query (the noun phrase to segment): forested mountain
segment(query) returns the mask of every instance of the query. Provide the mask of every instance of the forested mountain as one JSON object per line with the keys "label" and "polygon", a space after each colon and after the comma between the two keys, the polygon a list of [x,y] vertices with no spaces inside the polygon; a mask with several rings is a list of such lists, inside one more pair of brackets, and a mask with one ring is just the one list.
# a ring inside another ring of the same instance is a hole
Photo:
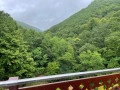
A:
{"label": "forested mountain", "polygon": [[96,69],[109,68],[119,67],[120,65],[120,0],[94,0],[88,7],[83,9],[77,13],[67,19],[59,24],[56,25],[52,27],[44,33],[50,33],[52,37],[53,36],[56,36],[62,39],[64,39],[71,44],[74,50],[75,59],[77,63],[77,66],[74,66],[76,71],[83,71]]}
{"label": "forested mountain", "polygon": [[43,32],[41,30],[33,26],[32,26],[20,21],[16,21],[17,23],[17,24],[26,29],[30,29],[34,30],[38,32]]}
{"label": "forested mountain", "polygon": [[[84,30],[87,25],[85,24],[89,24],[89,26],[91,26],[90,30],[92,27],[92,22],[93,20],[93,24],[96,19],[100,20],[104,19],[108,20],[113,14],[120,10],[120,1],[118,0],[94,0],[94,2],[93,2],[86,8],[85,8],[78,12],[73,15],[64,21],[59,24],[56,25],[49,29],[48,31],[52,31],[50,32],[54,33],[54,35],[65,37],[69,37],[73,36],[71,37],[75,36],[76,33],[77,35],[83,31],[84,31]],[[93,26],[94,27],[96,25]]]}
{"label": "forested mountain", "polygon": [[43,75],[51,75],[64,73],[77,72],[85,71],[102,69],[107,68],[111,68],[120,67],[120,0],[95,0],[93,3],[86,8],[80,11],[64,21],[59,24],[54,26],[48,30],[40,33],[33,30],[22,28],[19,26],[17,24],[10,16],[2,11],[0,11],[0,73],[0,80],[4,80],[9,78],[7,77],[15,76],[19,76],[20,78],[24,78],[38,76],[42,74]]}

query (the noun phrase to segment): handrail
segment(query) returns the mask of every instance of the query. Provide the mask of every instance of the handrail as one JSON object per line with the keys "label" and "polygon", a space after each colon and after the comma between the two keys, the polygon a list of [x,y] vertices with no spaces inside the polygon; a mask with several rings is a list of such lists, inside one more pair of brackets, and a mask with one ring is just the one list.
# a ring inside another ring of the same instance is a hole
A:
{"label": "handrail", "polygon": [[19,85],[24,84],[38,82],[44,81],[48,81],[53,80],[66,78],[73,77],[84,76],[96,74],[108,73],[111,72],[120,71],[120,68],[112,68],[114,69],[109,69],[99,70],[91,71],[81,72],[73,73],[63,74],[57,75],[47,76],[39,77],[31,78],[23,79],[15,80],[1,81],[0,83],[0,87],[6,87]]}

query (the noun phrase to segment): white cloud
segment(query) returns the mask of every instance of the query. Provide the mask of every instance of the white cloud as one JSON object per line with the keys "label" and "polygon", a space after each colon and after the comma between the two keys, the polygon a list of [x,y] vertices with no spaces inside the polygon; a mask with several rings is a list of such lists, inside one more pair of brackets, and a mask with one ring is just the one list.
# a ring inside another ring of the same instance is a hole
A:
{"label": "white cloud", "polygon": [[40,28],[41,29],[47,29],[53,25],[54,25],[62,21],[67,18],[71,15],[75,13],[85,7],[93,1],[94,0],[0,0],[0,10],[4,10],[4,11],[9,13],[14,19],[25,22],[26,23]]}
{"label": "white cloud", "polygon": [[2,0],[0,0],[0,10],[4,10],[5,9],[4,5],[4,1]]}

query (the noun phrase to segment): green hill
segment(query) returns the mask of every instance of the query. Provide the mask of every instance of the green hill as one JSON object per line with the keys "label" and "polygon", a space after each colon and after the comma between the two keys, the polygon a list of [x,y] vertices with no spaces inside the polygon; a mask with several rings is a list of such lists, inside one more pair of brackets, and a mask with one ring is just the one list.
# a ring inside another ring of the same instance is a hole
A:
{"label": "green hill", "polygon": [[[94,0],[88,7],[83,9],[77,13],[76,13],[64,21],[52,27],[44,33],[50,34],[53,38],[53,36],[56,36],[62,39],[64,39],[68,42],[73,46],[74,50],[75,59],[79,64],[76,69],[76,70],[80,71],[84,71],[96,69],[104,68],[101,64],[102,64],[102,60],[105,67],[106,68],[111,68],[120,67],[120,0]],[[98,56],[98,57],[96,56],[97,54]]]}
{"label": "green hill", "polygon": [[30,29],[34,30],[38,32],[43,32],[41,30],[33,26],[27,24],[23,22],[17,21],[17,24],[26,29]]}
{"label": "green hill", "polygon": [[48,31],[51,31],[55,35],[64,37],[75,36],[74,34],[78,34],[77,35],[83,31],[84,30],[84,26],[89,22],[90,22],[91,19],[97,19],[102,20],[104,17],[104,19],[108,19],[115,13],[119,10],[120,10],[120,1],[118,0],[93,0],[95,1],[91,3],[87,8],[83,9],[77,13],[76,13],[64,21],[59,24],[56,25],[50,28]]}

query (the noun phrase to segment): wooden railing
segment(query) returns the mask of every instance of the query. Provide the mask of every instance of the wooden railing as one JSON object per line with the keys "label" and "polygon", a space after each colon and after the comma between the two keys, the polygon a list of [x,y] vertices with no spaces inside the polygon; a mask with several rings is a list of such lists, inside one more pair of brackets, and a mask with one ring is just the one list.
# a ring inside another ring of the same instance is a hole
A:
{"label": "wooden railing", "polygon": [[14,80],[19,78],[15,77],[17,78],[13,77],[9,79],[11,80],[5,81],[0,82],[0,87],[9,87],[10,90],[120,90],[119,83],[120,85],[120,76],[119,72],[118,74],[113,74],[101,76],[92,77],[79,79],[64,81],[53,83],[52,83],[41,85],[32,86],[28,87],[18,88],[18,85],[30,83],[44,81],[56,80],[70,77],[85,76],[96,74],[106,73],[111,72],[120,71],[120,68],[116,68],[112,69],[109,69],[93,71],[83,72],[75,73],[65,74],[49,76],[40,77],[25,79]]}

